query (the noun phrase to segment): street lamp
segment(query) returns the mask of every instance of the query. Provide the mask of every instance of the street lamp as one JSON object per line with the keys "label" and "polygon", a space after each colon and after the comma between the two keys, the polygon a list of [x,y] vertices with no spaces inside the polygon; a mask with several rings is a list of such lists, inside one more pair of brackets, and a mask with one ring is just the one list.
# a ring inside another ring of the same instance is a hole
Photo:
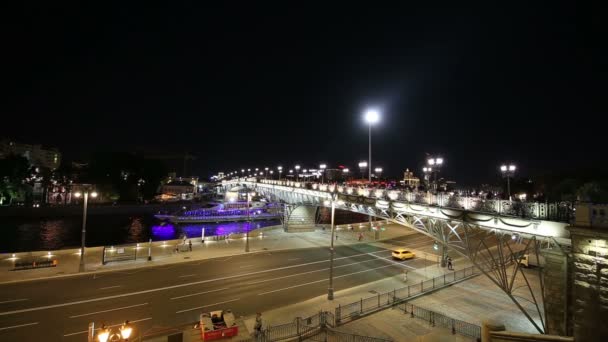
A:
{"label": "street lamp", "polygon": [[[364,161],[360,162],[359,161],[358,165],[360,169],[362,176],[363,179],[364,177],[364,170],[368,167],[368,163]],[[370,177],[370,183],[371,181],[371,175]]]}
{"label": "street lamp", "polygon": [[509,201],[511,201],[510,182],[510,178],[514,176],[516,170],[516,166],[513,164],[504,164],[500,166],[501,174],[502,172],[503,177],[507,178],[507,185],[508,191]]}
{"label": "street lamp", "polygon": [[270,175],[270,178],[273,179],[273,172],[275,171],[271,170],[269,171]]}
{"label": "street lamp", "polygon": [[[369,161],[367,165],[368,169],[368,181],[371,186],[371,180],[372,158],[372,142],[371,129],[372,125],[378,122],[380,118],[379,111],[372,109],[368,109],[365,113],[365,120],[368,124],[368,132],[369,144],[368,148],[369,156]],[[375,240],[379,239],[379,231],[375,231]],[[371,230],[372,224],[372,218],[373,217],[369,216],[369,224]]]}
{"label": "street lamp", "polygon": [[438,188],[437,183],[437,174],[440,170],[440,169],[444,162],[444,159],[440,157],[435,157],[437,158],[430,158],[426,161],[429,166],[429,172],[434,173],[434,182],[435,190],[436,192]]}
{"label": "street lamp", "polygon": [[279,180],[281,180],[281,175],[283,168],[282,166],[278,166],[277,168],[279,173]]}
{"label": "street lamp", "polygon": [[325,170],[327,166],[326,164],[320,164],[320,166],[319,167],[322,173],[322,183],[324,183],[324,178]]}
{"label": "street lamp", "polygon": [[[250,218],[250,200],[254,193],[250,193],[248,190],[247,195],[247,209],[246,207],[247,213],[247,222],[246,237],[246,241],[245,252],[249,252],[250,251],[249,246],[249,230],[251,225]],[[271,173],[273,172],[271,171],[270,171]]]}
{"label": "street lamp", "polygon": [[380,176],[383,171],[384,170],[380,167],[378,167],[374,169],[375,174],[376,172],[376,177],[379,178],[380,178]]}
{"label": "street lamp", "polygon": [[79,272],[85,272],[85,262],[84,258],[85,252],[86,230],[87,211],[88,205],[88,200],[89,194],[92,198],[96,198],[98,194],[95,191],[89,192],[89,189],[85,187],[84,192],[77,192],[73,195],[77,198],[84,196],[83,207],[83,216],[81,236],[81,244],[80,257]]}
{"label": "street lamp", "polygon": [[[335,193],[331,200],[331,225],[330,260],[329,278],[328,295],[328,300],[333,300],[334,296],[333,281],[333,275],[334,253],[335,255],[334,246],[334,242],[335,226],[334,222],[335,210]],[[349,169],[344,169],[343,171]]]}
{"label": "street lamp", "polygon": [[299,182],[299,175],[300,165],[295,165],[295,167],[294,167],[296,171],[296,178]]}

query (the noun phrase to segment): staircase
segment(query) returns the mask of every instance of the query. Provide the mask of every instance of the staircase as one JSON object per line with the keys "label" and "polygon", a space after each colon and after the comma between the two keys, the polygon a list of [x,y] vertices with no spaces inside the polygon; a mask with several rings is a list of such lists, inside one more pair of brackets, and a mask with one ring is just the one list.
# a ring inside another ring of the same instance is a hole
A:
{"label": "staircase", "polygon": [[318,208],[314,206],[299,206],[292,210],[287,221],[287,232],[305,232],[314,231],[316,222],[317,212]]}

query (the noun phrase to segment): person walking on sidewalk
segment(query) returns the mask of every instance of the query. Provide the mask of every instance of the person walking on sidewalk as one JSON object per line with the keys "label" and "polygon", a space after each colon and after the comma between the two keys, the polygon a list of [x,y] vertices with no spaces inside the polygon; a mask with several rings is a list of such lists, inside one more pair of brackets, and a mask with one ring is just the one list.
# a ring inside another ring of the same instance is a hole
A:
{"label": "person walking on sidewalk", "polygon": [[192,251],[192,244],[191,240],[188,240],[189,250],[191,253]]}
{"label": "person walking on sidewalk", "polygon": [[254,335],[256,338],[260,338],[262,335],[262,314],[259,312],[257,312],[254,327]]}
{"label": "person walking on sidewalk", "polygon": [[361,241],[363,239],[363,235],[364,234],[360,233],[359,232],[358,241]]}
{"label": "person walking on sidewalk", "polygon": [[453,266],[451,257],[448,256],[447,258],[447,262],[448,270],[453,270]]}

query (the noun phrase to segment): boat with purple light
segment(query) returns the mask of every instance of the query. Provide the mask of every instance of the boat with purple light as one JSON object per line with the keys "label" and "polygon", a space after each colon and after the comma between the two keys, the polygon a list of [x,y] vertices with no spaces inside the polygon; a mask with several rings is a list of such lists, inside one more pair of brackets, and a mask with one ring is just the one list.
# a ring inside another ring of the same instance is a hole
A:
{"label": "boat with purple light", "polygon": [[277,219],[282,217],[282,207],[278,204],[262,202],[249,202],[249,208],[247,202],[233,202],[229,203],[222,203],[211,208],[206,208],[183,210],[173,215],[158,214],[154,216],[158,219],[169,221],[173,223],[194,223],[217,222],[233,222],[244,221],[267,220]]}

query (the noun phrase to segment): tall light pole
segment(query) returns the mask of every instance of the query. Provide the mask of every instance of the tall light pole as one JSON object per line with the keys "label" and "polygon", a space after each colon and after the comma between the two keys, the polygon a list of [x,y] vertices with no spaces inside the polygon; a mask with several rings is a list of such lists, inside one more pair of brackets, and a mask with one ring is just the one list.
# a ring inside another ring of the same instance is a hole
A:
{"label": "tall light pole", "polygon": [[[335,226],[334,222],[335,212],[335,202],[332,194],[331,207],[331,231],[330,254],[330,267],[328,293],[328,300],[333,300],[334,296],[333,283],[333,274],[334,252],[335,254],[334,247],[334,242]],[[327,201],[324,203],[327,205]]]}
{"label": "tall light pole", "polygon": [[325,170],[327,166],[326,164],[320,164],[320,166],[319,167],[322,173],[322,183],[324,183],[324,178]]}
{"label": "tall light pole", "polygon": [[245,252],[249,252],[250,251],[249,244],[249,232],[251,224],[250,221],[250,196],[254,195],[248,191],[250,190],[247,190],[247,208],[246,206],[247,214],[247,220],[246,239]]}
{"label": "tall light pole", "polygon": [[[372,140],[371,129],[372,125],[378,122],[380,118],[378,111],[373,109],[368,109],[365,113],[365,120],[368,124],[368,128],[369,128],[368,132],[369,144],[368,149],[369,147],[369,161],[367,166],[368,168],[368,181],[371,187],[371,181],[372,159]],[[379,231],[377,229],[374,233],[375,240],[379,239]],[[373,217],[369,216],[369,220],[370,230],[372,227],[372,218]]]}
{"label": "tall light pole", "polygon": [[83,192],[77,192],[73,195],[77,198],[84,196],[83,207],[83,216],[81,236],[80,262],[79,267],[79,272],[85,272],[85,252],[86,230],[87,213],[88,205],[88,201],[89,193],[93,198],[97,197],[97,192],[94,191],[90,192],[88,188],[84,188]]}
{"label": "tall light pole", "polygon": [[380,178],[380,176],[383,171],[384,170],[380,167],[376,167],[374,170],[375,173],[377,178]]}
{"label": "tall light pole", "polygon": [[299,175],[300,165],[295,165],[295,167],[294,167],[296,171],[296,180],[299,181]]}
{"label": "tall light pole", "polygon": [[283,168],[282,166],[279,166],[277,167],[279,175],[279,180],[281,180],[281,176]]}
{"label": "tall light pole", "polygon": [[425,178],[427,182],[427,192],[430,187],[430,179],[432,172],[432,168],[430,167],[423,167],[423,172],[425,176]]}
{"label": "tall light pole", "polygon": [[344,176],[344,178],[347,182],[348,180],[349,169],[348,168],[344,168],[343,170],[342,168],[342,172]]}
{"label": "tall light pole", "polygon": [[501,174],[502,172],[503,177],[506,177],[507,181],[507,186],[509,199],[510,203],[512,201],[510,189],[510,178],[514,176],[516,170],[516,166],[513,164],[504,164],[500,166]]}
{"label": "tall light pole", "polygon": [[434,184],[435,190],[437,193],[438,188],[437,181],[437,173],[439,173],[440,169],[444,162],[443,158],[439,157],[435,157],[427,159],[427,163],[430,167],[434,169]]}

